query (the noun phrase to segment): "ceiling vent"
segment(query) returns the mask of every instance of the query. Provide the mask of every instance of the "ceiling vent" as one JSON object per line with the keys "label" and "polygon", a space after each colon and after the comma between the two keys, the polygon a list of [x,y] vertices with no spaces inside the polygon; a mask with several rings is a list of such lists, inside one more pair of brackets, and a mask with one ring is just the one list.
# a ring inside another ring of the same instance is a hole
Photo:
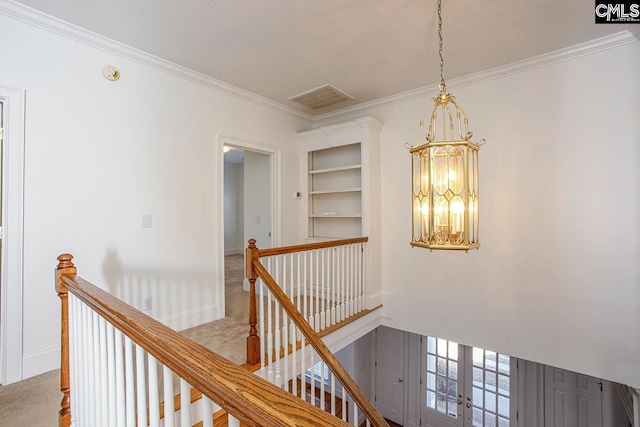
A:
{"label": "ceiling vent", "polygon": [[287,99],[298,103],[313,109],[317,109],[334,105],[344,101],[354,99],[354,97],[344,92],[329,84],[327,84],[317,88],[295,95]]}

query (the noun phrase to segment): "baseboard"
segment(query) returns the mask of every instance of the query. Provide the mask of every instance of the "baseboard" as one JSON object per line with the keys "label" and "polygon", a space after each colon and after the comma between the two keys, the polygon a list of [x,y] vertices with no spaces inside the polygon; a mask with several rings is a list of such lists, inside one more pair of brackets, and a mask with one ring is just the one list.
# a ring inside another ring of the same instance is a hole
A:
{"label": "baseboard", "polygon": [[220,316],[218,304],[214,304],[166,317],[158,320],[165,325],[176,331],[180,331],[204,324],[224,317],[224,315]]}
{"label": "baseboard", "polygon": [[23,380],[60,368],[60,358],[61,350],[59,346],[48,348],[38,351],[25,354],[23,358],[23,365],[22,380]]}
{"label": "baseboard", "polygon": [[236,248],[226,249],[225,247],[225,256],[234,255],[241,255],[244,253],[244,249],[242,248]]}

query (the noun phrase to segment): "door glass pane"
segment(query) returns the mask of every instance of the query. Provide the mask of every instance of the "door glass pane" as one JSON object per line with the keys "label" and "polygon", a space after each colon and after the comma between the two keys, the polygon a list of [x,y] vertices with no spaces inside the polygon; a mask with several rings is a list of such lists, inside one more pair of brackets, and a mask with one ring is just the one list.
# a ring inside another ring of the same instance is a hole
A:
{"label": "door glass pane", "polygon": [[428,371],[436,372],[435,371],[435,363],[436,359],[434,355],[427,355],[427,367]]}
{"label": "door glass pane", "polygon": [[435,408],[435,392],[428,390],[427,393],[427,401],[426,403],[428,407],[436,409]]}
{"label": "door glass pane", "polygon": [[449,359],[453,360],[457,360],[458,358],[458,344],[450,341],[448,344]]}
{"label": "door glass pane", "polygon": [[458,376],[458,366],[457,362],[451,361],[449,361],[448,368],[448,377],[451,378],[457,378]]}
{"label": "door glass pane", "polygon": [[448,383],[448,395],[453,398],[457,397],[458,391],[457,381],[451,380],[449,380]]}
{"label": "door glass pane", "polygon": [[496,391],[496,373],[488,371],[485,374],[485,378],[486,388],[494,392]]}
{"label": "door glass pane", "polygon": [[473,365],[476,366],[482,367],[483,365],[484,354],[484,350],[479,348],[474,347],[473,350]]}
{"label": "door glass pane", "polygon": [[486,413],[485,416],[485,421],[484,426],[487,427],[496,427],[496,417],[495,415],[490,413]]}
{"label": "door glass pane", "polygon": [[495,371],[496,369],[496,353],[491,351],[485,351],[485,369],[487,370],[491,370]]}
{"label": "door glass pane", "polygon": [[473,404],[479,407],[483,407],[483,394],[482,389],[475,387],[473,387]]}
{"label": "door glass pane", "polygon": [[457,401],[454,399],[449,399],[448,404],[448,414],[453,417],[457,417]]}
{"label": "door glass pane", "polygon": [[483,411],[475,407],[473,409],[473,414],[472,418],[473,424],[474,427],[482,427],[483,425]]}
{"label": "door glass pane", "polygon": [[431,373],[427,373],[427,388],[433,390],[435,390],[435,374]]}
{"label": "door glass pane", "polygon": [[498,413],[503,416],[509,416],[509,398],[501,396],[499,396],[498,399]]}
{"label": "door glass pane", "polygon": [[473,348],[472,355],[472,387],[473,425],[497,427],[509,426],[510,414],[510,383],[511,379],[510,364],[510,356],[478,348]]}
{"label": "door glass pane", "polygon": [[438,339],[437,342],[437,347],[438,355],[444,357],[448,356],[447,355],[447,345],[448,345],[447,341],[442,339]]}
{"label": "door glass pane", "polygon": [[436,352],[436,348],[435,350],[436,344],[436,339],[433,337],[427,337],[427,349],[428,353],[435,354]]}
{"label": "door glass pane", "polygon": [[498,384],[498,390],[500,394],[505,396],[509,396],[510,382],[510,377],[503,375],[499,375]]}
{"label": "door glass pane", "polygon": [[443,339],[439,339],[432,337],[427,337],[427,363],[426,378],[427,400],[427,407],[434,409],[438,412],[457,418],[458,416],[458,406],[457,402],[459,390],[458,381],[459,368],[458,363],[458,344]]}

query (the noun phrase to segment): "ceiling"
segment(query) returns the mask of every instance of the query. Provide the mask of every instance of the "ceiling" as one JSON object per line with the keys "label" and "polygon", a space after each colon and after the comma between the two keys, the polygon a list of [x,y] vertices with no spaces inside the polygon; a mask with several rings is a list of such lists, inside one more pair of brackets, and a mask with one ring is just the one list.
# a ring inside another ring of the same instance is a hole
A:
{"label": "ceiling", "polygon": [[[439,82],[437,26],[437,0],[74,0],[19,0],[19,2],[71,23],[311,115],[318,115]],[[629,29],[631,24],[595,25],[594,20],[594,3],[583,0],[442,0],[443,18],[445,80],[499,66]],[[338,104],[314,110],[286,100],[292,96],[329,83],[355,98]]]}

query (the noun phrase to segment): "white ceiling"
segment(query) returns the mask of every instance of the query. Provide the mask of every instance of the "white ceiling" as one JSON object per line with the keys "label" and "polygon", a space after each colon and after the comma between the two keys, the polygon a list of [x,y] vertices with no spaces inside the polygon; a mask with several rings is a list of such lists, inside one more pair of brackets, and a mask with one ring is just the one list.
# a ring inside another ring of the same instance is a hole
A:
{"label": "white ceiling", "polygon": [[[66,21],[280,103],[313,115],[320,114],[436,83],[439,79],[436,0],[92,0],[19,0],[24,4]],[[499,66],[625,30],[634,24],[594,24],[594,1],[578,0],[443,0],[445,80]],[[291,96],[328,83],[356,98],[334,106],[313,111],[287,100]]]}

